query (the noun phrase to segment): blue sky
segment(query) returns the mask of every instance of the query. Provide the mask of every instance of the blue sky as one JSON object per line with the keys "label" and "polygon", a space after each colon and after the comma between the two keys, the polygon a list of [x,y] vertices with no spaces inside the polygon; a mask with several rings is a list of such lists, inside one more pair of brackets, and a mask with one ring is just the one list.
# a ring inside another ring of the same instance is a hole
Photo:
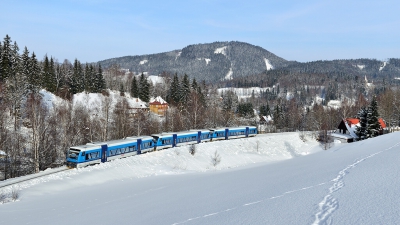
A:
{"label": "blue sky", "polygon": [[153,0],[140,1],[118,0],[56,0],[50,1],[2,0],[0,4],[2,9],[0,15],[0,35],[2,40],[7,33],[19,46],[21,51],[25,45],[41,59],[47,53],[62,62],[65,58],[71,61],[76,58],[83,62],[94,62],[105,59],[129,55],[138,55],[164,52],[182,48],[190,44],[207,43],[218,41],[240,41],[259,46],[287,60],[305,61],[358,58],[372,58],[382,60],[389,58],[400,58],[400,2],[392,0],[373,1],[369,0],[359,1],[330,0],[320,1],[315,0],[293,1],[283,0],[279,1],[200,0],[163,1]]}

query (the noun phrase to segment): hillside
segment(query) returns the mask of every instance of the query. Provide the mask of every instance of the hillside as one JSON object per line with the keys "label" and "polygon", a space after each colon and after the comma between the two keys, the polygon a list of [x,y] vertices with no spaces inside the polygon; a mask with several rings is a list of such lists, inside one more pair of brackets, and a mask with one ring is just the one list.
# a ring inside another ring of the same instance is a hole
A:
{"label": "hillside", "polygon": [[99,62],[104,69],[114,64],[119,64],[121,68],[129,69],[136,73],[147,72],[150,74],[159,74],[164,71],[181,75],[187,73],[191,78],[195,77],[198,80],[205,80],[211,82],[238,77],[243,77],[260,73],[267,70],[286,66],[291,63],[260,47],[246,43],[233,41],[231,42],[216,42],[208,44],[202,44],[190,45],[180,50],[176,50],[164,53],[136,56],[128,56],[104,60]]}
{"label": "hillside", "polygon": [[[186,147],[175,148],[114,161],[96,166],[73,170],[28,181],[20,185],[21,191],[21,200],[0,205],[0,224],[70,224],[72,220],[90,224],[263,224],[395,224],[400,220],[398,204],[400,198],[396,191],[400,183],[398,176],[400,132],[349,144],[338,144],[326,151],[318,150],[315,142],[301,142],[296,133],[266,134],[251,138],[200,144],[195,157],[189,154]],[[216,149],[221,156],[221,164],[214,168],[210,165],[210,158]]]}
{"label": "hillside", "polygon": [[239,79],[258,75],[267,71],[273,70],[282,71],[276,73],[281,73],[287,71],[294,74],[311,74],[322,73],[326,74],[330,73],[343,74],[362,77],[366,76],[370,79],[387,79],[391,80],[400,77],[400,59],[391,58],[386,61],[382,61],[374,59],[352,59],[322,60],[303,63],[294,61],[288,61],[260,47],[242,42],[230,41],[232,42],[217,42],[205,44],[200,44],[190,45],[182,49],[163,53],[135,56],[127,56],[103,60],[99,62],[103,68],[107,68],[114,64],[118,64],[122,68],[128,69],[137,74],[142,72],[157,75],[163,72],[178,73],[179,75],[188,74],[190,78],[194,77],[198,80],[206,80],[207,82],[226,81],[233,79]]}

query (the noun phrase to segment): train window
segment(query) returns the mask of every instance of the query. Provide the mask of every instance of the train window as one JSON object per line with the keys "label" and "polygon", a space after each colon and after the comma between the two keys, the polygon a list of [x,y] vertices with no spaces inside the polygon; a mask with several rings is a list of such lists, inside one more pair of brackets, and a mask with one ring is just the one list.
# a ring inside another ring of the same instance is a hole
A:
{"label": "train window", "polygon": [[79,150],[71,149],[70,149],[68,153],[68,157],[72,159],[77,159],[80,153],[80,152]]}
{"label": "train window", "polygon": [[85,156],[85,152],[83,150],[82,155],[83,156]]}
{"label": "train window", "polygon": [[90,160],[94,159],[99,158],[100,154],[100,152],[96,151],[98,152],[95,152],[87,153],[85,158],[86,160]]}
{"label": "train window", "polygon": [[135,146],[130,146],[129,149],[130,153],[131,152],[135,151]]}

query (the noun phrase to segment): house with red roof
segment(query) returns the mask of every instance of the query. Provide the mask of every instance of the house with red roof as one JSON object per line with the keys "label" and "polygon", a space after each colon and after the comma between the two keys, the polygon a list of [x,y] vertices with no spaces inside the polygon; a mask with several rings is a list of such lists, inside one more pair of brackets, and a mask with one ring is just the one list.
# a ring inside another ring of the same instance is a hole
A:
{"label": "house with red roof", "polygon": [[[346,118],[341,121],[338,126],[336,132],[332,133],[331,136],[336,139],[341,141],[342,142],[353,142],[353,141],[358,139],[358,137],[356,133],[355,132],[357,127],[360,126],[359,119],[355,118]],[[382,134],[387,133],[387,127],[383,119],[379,118],[378,120],[380,125],[380,132],[378,133]]]}

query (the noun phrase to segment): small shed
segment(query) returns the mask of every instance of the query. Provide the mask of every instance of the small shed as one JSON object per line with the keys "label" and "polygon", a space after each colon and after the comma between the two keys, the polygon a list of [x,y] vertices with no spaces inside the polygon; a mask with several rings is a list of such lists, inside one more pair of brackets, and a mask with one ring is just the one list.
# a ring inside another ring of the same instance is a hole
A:
{"label": "small shed", "polygon": [[331,133],[330,136],[335,140],[337,140],[341,142],[342,143],[349,143],[354,142],[354,137],[348,134],[336,133]]}

